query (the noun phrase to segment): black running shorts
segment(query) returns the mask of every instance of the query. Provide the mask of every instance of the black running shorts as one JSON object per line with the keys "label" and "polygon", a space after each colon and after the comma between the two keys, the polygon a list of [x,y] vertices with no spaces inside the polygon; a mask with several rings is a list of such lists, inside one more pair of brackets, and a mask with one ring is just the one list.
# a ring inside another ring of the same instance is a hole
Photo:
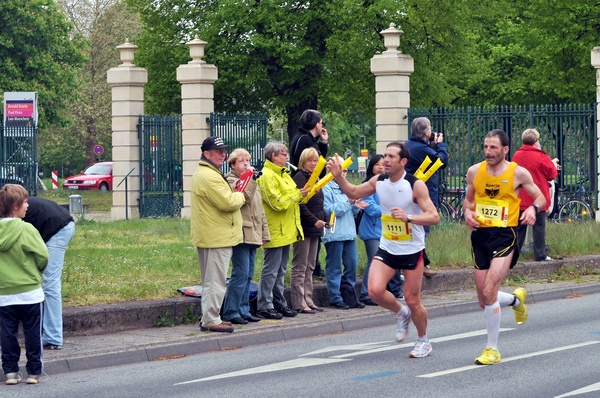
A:
{"label": "black running shorts", "polygon": [[475,269],[485,270],[489,269],[491,262],[493,258],[505,257],[509,255],[514,251],[514,254],[511,261],[510,268],[512,269],[517,262],[520,254],[518,248],[516,227],[508,227],[504,228],[492,227],[487,228],[479,228],[471,233],[472,252],[475,262]]}
{"label": "black running shorts", "polygon": [[421,257],[423,257],[424,265],[425,266],[431,263],[430,262],[424,249],[421,251],[413,254],[407,255],[393,255],[382,249],[380,247],[373,258],[382,262],[391,268],[398,270],[406,269],[407,270],[411,270],[415,269]]}

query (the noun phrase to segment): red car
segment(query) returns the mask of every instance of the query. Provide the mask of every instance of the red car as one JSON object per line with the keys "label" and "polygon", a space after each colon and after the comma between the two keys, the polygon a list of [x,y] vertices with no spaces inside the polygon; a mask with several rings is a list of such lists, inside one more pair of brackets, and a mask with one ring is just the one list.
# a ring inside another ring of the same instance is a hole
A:
{"label": "red car", "polygon": [[80,190],[90,190],[111,191],[113,184],[113,162],[102,162],[93,164],[80,174],[69,177],[64,181],[63,188],[65,189]]}

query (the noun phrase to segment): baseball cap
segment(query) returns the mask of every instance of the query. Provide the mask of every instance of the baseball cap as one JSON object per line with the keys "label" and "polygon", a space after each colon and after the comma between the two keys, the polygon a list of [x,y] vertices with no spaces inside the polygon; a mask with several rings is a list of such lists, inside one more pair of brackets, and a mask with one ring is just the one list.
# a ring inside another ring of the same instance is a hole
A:
{"label": "baseball cap", "polygon": [[204,152],[209,150],[216,149],[228,148],[228,144],[226,146],[222,138],[214,136],[210,136],[204,140],[201,146],[201,150]]}

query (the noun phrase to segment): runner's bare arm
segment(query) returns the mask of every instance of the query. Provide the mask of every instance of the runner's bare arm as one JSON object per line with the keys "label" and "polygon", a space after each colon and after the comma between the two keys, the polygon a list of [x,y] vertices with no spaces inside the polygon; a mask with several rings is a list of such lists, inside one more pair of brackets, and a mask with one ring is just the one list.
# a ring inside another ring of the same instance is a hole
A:
{"label": "runner's bare arm", "polygon": [[479,165],[474,165],[469,168],[467,174],[467,186],[465,196],[463,203],[463,213],[466,225],[470,230],[474,230],[478,228],[479,222],[474,218],[478,216],[474,211],[475,192],[473,183],[479,167]]}
{"label": "runner's bare arm", "polygon": [[342,191],[347,195],[349,199],[357,199],[369,196],[376,192],[376,182],[378,177],[376,175],[368,181],[357,186],[349,183],[343,175],[341,165],[342,160],[337,154],[330,158],[327,163],[327,167],[334,177],[334,179]]}
{"label": "runner's bare arm", "polygon": [[418,225],[428,226],[433,225],[437,225],[440,221],[438,212],[430,198],[428,189],[425,183],[418,179],[414,184],[413,189],[413,196],[414,200],[419,206],[423,212],[421,215],[413,215],[413,219],[412,222]]}

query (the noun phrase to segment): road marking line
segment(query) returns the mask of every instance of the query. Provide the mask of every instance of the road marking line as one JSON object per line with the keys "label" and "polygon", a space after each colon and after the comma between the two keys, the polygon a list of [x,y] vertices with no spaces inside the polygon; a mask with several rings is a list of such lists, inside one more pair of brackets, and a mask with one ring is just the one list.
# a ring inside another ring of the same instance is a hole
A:
{"label": "road marking line", "polygon": [[311,358],[300,358],[292,360],[248,369],[246,369],[234,372],[217,375],[205,378],[176,383],[173,385],[180,385],[213,380],[249,375],[292,369],[297,368],[307,367],[350,361],[349,359]]}
{"label": "road marking line", "polygon": [[[600,343],[600,341],[589,341],[585,342],[551,349],[510,357],[501,359],[501,363],[511,362],[512,361],[529,358],[533,357],[557,352],[581,347]],[[431,378],[460,372],[475,369],[488,367],[485,365],[470,365],[468,366],[436,372],[431,373],[417,376],[418,377],[427,378]]]}
{"label": "road marking line", "polygon": [[600,391],[600,382],[582,388],[577,390],[575,390],[559,396],[554,397],[557,398],[561,398],[573,396],[578,395],[585,394],[589,392]]}
{"label": "road marking line", "polygon": [[311,356],[319,354],[332,352],[339,351],[356,351],[367,350],[389,346],[390,342],[386,341],[384,342],[376,342],[359,344],[349,345],[331,346],[321,349],[300,355],[301,356]]}
{"label": "road marking line", "polygon": [[[396,344],[379,347],[368,350],[361,350],[361,351],[342,354],[330,357],[331,358],[339,359],[374,353],[387,351],[411,347],[415,344],[411,342],[411,343]],[[479,336],[487,334],[487,330],[480,330],[476,331],[468,332],[453,335],[430,339],[430,342],[435,343],[443,342]],[[500,332],[514,330],[514,328],[501,328]]]}

